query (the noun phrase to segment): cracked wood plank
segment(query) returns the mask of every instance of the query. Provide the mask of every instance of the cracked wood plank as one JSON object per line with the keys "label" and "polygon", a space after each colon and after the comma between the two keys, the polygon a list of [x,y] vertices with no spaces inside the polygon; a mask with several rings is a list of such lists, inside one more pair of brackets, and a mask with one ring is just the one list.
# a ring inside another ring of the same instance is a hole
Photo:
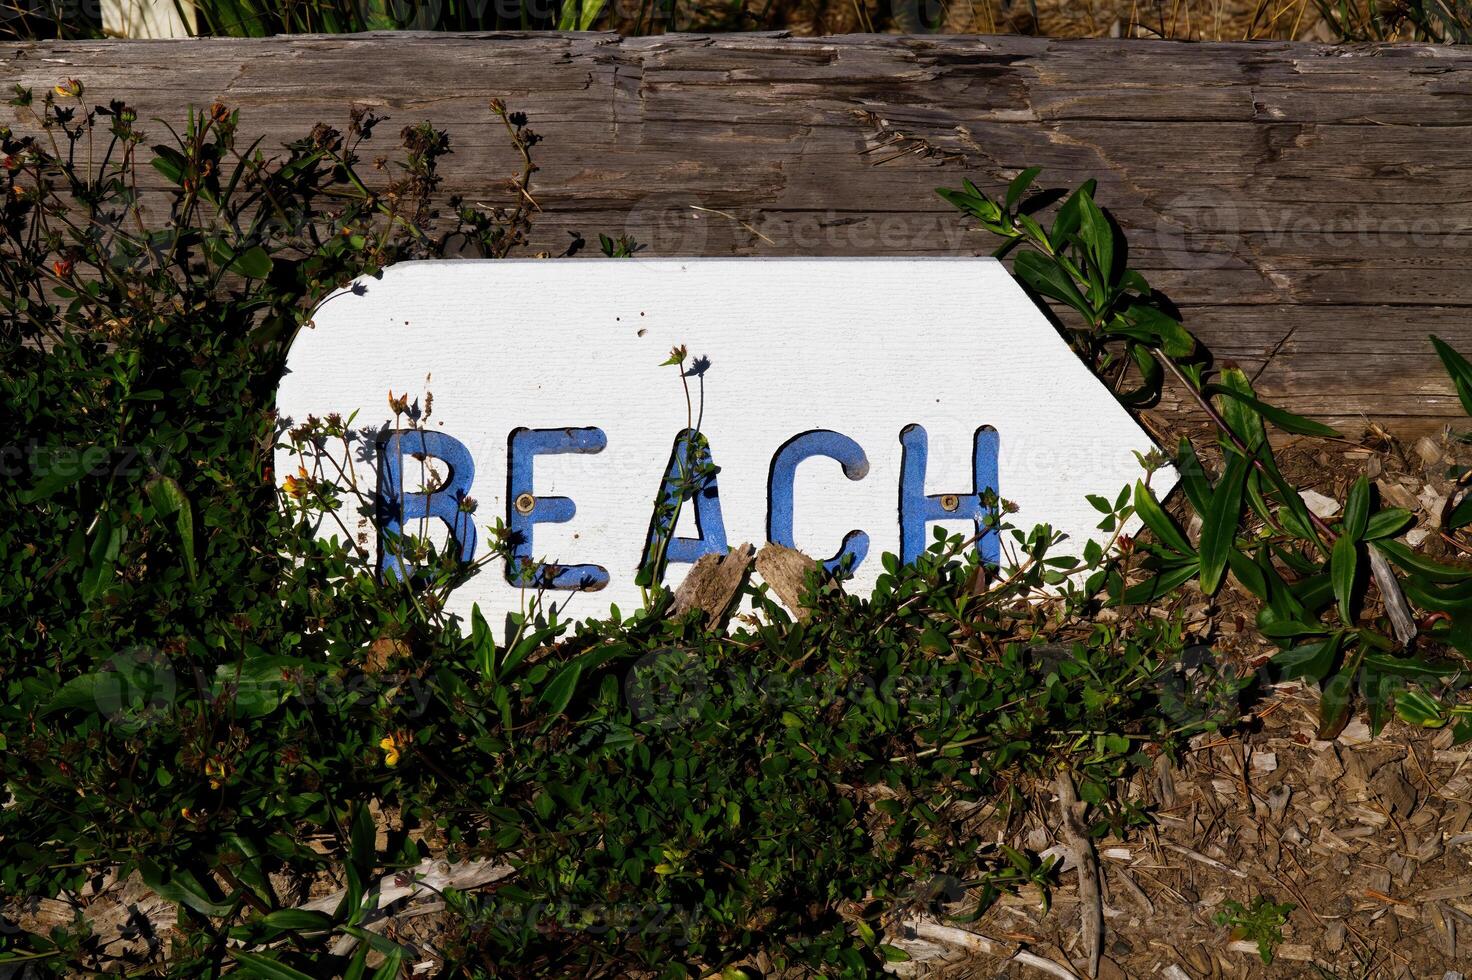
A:
{"label": "cracked wood plank", "polygon": [[[1472,351],[1472,187],[1472,50],[1418,45],[1212,44],[965,36],[788,38],[778,35],[659,36],[487,34],[29,43],[0,48],[3,81],[41,88],[71,76],[86,82],[88,100],[127,99],[144,119],[177,119],[185,102],[221,100],[241,109],[244,133],[277,144],[304,134],[318,121],[343,122],[350,104],[366,104],[391,118],[374,141],[387,153],[400,126],[428,118],[452,134],[454,153],[443,164],[443,193],[485,203],[507,202],[513,159],[484,107],[492,95],[527,113],[545,140],[537,149],[538,247],[559,253],[571,232],[631,234],[653,255],[957,255],[989,251],[987,238],[965,228],[932,192],[965,176],[993,188],[1035,163],[1052,186],[1099,178],[1099,198],[1125,224],[1133,263],[1182,306],[1189,325],[1219,357],[1261,372],[1260,389],[1271,400],[1351,429],[1369,418],[1408,438],[1463,417],[1426,338],[1430,331]],[[1167,396],[1161,412],[1189,416],[1190,408]]]}

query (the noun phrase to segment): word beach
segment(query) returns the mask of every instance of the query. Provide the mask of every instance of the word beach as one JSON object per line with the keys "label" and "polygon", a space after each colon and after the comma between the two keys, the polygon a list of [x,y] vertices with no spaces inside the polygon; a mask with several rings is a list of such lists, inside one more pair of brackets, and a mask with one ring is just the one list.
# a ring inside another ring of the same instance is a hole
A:
{"label": "word beach", "polygon": [[[1066,347],[1054,328],[999,263],[991,259],[765,259],[407,262],[328,297],[293,345],[277,399],[283,427],[335,413],[353,421],[352,457],[335,461],[378,496],[383,534],[368,534],[386,576],[406,573],[398,542],[426,528],[467,561],[485,553],[485,527],[499,519],[508,527],[515,554],[466,581],[452,597],[455,612],[477,603],[488,616],[521,609],[528,580],[576,616],[599,615],[641,599],[636,577],[654,546],[663,545],[663,580],[675,587],[697,557],[743,542],[786,544],[853,574],[849,589],[866,590],[881,572],[881,552],[909,560],[926,547],[936,526],[974,536],[983,558],[1007,567],[1012,539],[988,530],[1001,497],[1017,507],[1007,520],[1022,529],[1045,523],[1066,536],[1065,553],[1103,536],[1087,494],[1113,495],[1142,475],[1136,455],[1154,448],[1149,438]],[[692,491],[672,529],[663,524],[680,487]],[[277,472],[294,473],[302,460],[283,444]],[[352,527],[324,521],[318,533],[341,535]],[[1157,493],[1169,489],[1169,470],[1155,475]]]}

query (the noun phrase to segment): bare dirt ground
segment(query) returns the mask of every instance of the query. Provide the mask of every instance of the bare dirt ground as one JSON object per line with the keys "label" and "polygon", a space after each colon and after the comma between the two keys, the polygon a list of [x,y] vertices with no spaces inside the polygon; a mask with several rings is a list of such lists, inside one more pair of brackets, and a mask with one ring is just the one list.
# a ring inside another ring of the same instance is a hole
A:
{"label": "bare dirt ground", "polygon": [[[1259,729],[1239,737],[1204,739],[1180,765],[1162,764],[1138,782],[1142,798],[1153,806],[1154,827],[1124,837],[1097,841],[1107,932],[1100,978],[1164,977],[1168,980],[1259,977],[1440,978],[1472,963],[1472,770],[1466,748],[1453,749],[1449,732],[1425,733],[1394,724],[1377,740],[1357,721],[1332,743],[1314,740],[1316,699],[1300,688],[1284,688],[1259,709]],[[1086,976],[1079,940],[1080,906],[1073,873],[1065,872],[1045,914],[1035,893],[1004,897],[970,930],[990,938],[1005,950],[1024,947]],[[1248,907],[1258,895],[1294,905],[1271,967],[1262,962],[1256,945],[1214,921],[1229,899]],[[919,975],[945,978],[1046,976],[1038,969],[923,942],[906,944],[924,966]],[[1036,843],[1061,839],[1056,829],[1039,825],[1031,833]]]}
{"label": "bare dirt ground", "polygon": [[[1153,772],[1137,776],[1132,790],[1153,816],[1151,827],[1095,842],[1102,874],[1106,937],[1100,977],[1181,980],[1260,977],[1383,978],[1461,980],[1472,959],[1472,746],[1453,746],[1451,731],[1425,731],[1394,721],[1376,738],[1358,717],[1334,741],[1317,740],[1317,689],[1296,682],[1268,688],[1237,733],[1198,737],[1179,763],[1160,758]],[[1367,472],[1386,506],[1404,506],[1419,516],[1408,541],[1438,558],[1465,557],[1465,545],[1440,530],[1441,514],[1458,489],[1453,467],[1469,463],[1469,447],[1449,431],[1403,446],[1371,424],[1357,438],[1340,441],[1301,439],[1278,450],[1285,473],[1299,486],[1341,501],[1350,482]],[[1004,951],[1022,947],[1086,976],[1076,875],[1065,871],[1046,914],[1036,893],[1004,897],[969,930],[993,940]],[[1256,604],[1230,584],[1210,603],[1199,595],[1181,599],[1201,640],[1238,669],[1253,670],[1276,649],[1252,629]],[[1229,900],[1249,906],[1259,895],[1293,905],[1272,965],[1264,965],[1256,945],[1215,921]],[[1037,968],[919,941],[912,946],[924,976],[943,977],[1045,977]],[[1063,840],[1055,802],[1043,794],[1021,826],[1003,830],[1004,838],[1040,851]],[[1167,446],[1178,434],[1150,426]],[[1205,429],[1194,433],[1198,447],[1211,442]],[[1182,695],[1211,696],[1206,684]]]}

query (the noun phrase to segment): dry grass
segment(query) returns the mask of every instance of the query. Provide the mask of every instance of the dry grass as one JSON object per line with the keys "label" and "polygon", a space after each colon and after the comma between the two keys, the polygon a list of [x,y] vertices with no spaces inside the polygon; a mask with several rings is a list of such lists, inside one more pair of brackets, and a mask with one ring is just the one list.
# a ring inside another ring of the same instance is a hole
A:
{"label": "dry grass", "polygon": [[723,0],[678,0],[661,12],[646,0],[612,0],[611,29],[630,34],[672,31],[780,30],[809,36],[858,32],[1022,34],[1056,37],[1130,37],[1201,41],[1281,40],[1338,41],[1341,34],[1326,17],[1320,3],[1332,5],[1334,19],[1348,24],[1355,40],[1384,35],[1385,40],[1415,40],[1409,26],[1391,30],[1377,20],[1376,0]]}

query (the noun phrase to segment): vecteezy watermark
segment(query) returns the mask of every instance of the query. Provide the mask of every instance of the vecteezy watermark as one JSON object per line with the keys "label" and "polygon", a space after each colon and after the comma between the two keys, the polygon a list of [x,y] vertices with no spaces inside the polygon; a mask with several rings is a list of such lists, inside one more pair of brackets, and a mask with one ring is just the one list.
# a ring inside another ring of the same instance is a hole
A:
{"label": "vecteezy watermark", "polygon": [[26,444],[0,445],[0,477],[63,485],[88,477],[109,476],[130,477],[159,472],[169,455],[161,446],[67,446],[43,445],[33,440]]}
{"label": "vecteezy watermark", "polygon": [[658,192],[639,199],[628,212],[623,233],[651,254],[666,256],[701,255],[708,243],[726,243],[764,253],[850,255],[886,252],[940,252],[960,255],[986,244],[975,232],[945,212],[909,213],[857,213],[836,211],[790,211],[781,209],[725,208],[682,192]]}
{"label": "vecteezy watermark", "polygon": [[661,648],[640,658],[626,676],[624,684],[625,697],[636,717],[643,722],[665,730],[678,728],[693,722],[698,717],[710,694],[709,676],[702,663],[685,651],[675,648]]}
{"label": "vecteezy watermark", "polygon": [[877,678],[862,674],[846,677],[796,672],[766,671],[751,667],[726,666],[712,670],[693,653],[673,646],[652,651],[635,663],[623,680],[626,702],[641,724],[669,731],[693,725],[708,707],[718,704],[728,710],[759,709],[771,711],[819,708],[837,703],[859,704],[873,701],[904,705],[922,713],[942,703],[959,703],[967,694],[969,678],[960,673],[903,675],[895,674]]}
{"label": "vecteezy watermark", "polygon": [[698,926],[709,917],[699,905],[689,906],[665,902],[646,904],[616,901],[583,903],[561,900],[537,902],[523,906],[512,903],[483,902],[469,915],[477,928],[499,929],[514,933],[534,932],[579,933],[596,936],[625,937],[667,937],[675,945],[684,945]]}
{"label": "vecteezy watermark", "polygon": [[662,255],[687,256],[701,254],[708,239],[710,220],[719,216],[704,209],[693,196],[676,193],[656,193],[640,198],[626,214],[624,235],[636,243]]}
{"label": "vecteezy watermark", "polygon": [[[323,707],[333,714],[342,714],[364,704],[383,704],[391,708],[398,719],[411,720],[425,716],[438,693],[437,683],[409,671],[383,672],[350,671],[305,675],[299,670],[275,667],[259,670],[248,664],[238,672],[226,663],[206,671],[204,685],[209,697],[233,704],[238,711],[263,716],[289,703],[298,708]],[[148,646],[134,646],[114,655],[86,680],[86,686],[77,688],[84,702],[89,695],[98,713],[120,732],[132,735],[161,722],[173,711],[181,691],[175,664],[163,652]]]}
{"label": "vecteezy watermark", "polygon": [[[888,675],[880,679],[862,674],[846,677],[726,665],[716,668],[705,665],[694,652],[668,646],[654,651],[637,661],[624,678],[625,700],[640,725],[668,732],[693,727],[713,710],[720,714],[742,711],[818,713],[836,705],[859,708],[878,703],[918,717],[931,715],[944,704],[960,707],[975,697],[973,679],[964,671]],[[1246,668],[1228,662],[1209,644],[1192,644],[1156,667],[1148,679],[1148,706],[1176,732],[1203,731],[1235,723],[1266,690],[1286,680],[1269,659]],[[1472,686],[1472,675],[1438,678],[1429,674],[1420,681],[1443,692]],[[1407,679],[1387,676],[1380,681],[1379,700],[1386,701],[1407,686]],[[1067,647],[1037,647],[1045,670],[1050,659],[1067,658]]]}
{"label": "vecteezy watermark", "polygon": [[6,36],[8,27],[15,29],[12,23],[24,19],[72,25],[80,22],[102,24],[102,0],[4,0],[0,5],[0,37]]}
{"label": "vecteezy watermark", "polygon": [[135,646],[116,654],[92,677],[92,697],[100,714],[119,730],[129,734],[137,732],[155,723],[172,708],[177,690],[177,678],[171,662],[159,649],[145,646]]}
{"label": "vecteezy watermark", "polygon": [[1352,250],[1368,254],[1399,248],[1426,250],[1443,247],[1467,233],[1466,225],[1430,216],[1399,216],[1383,208],[1364,204],[1324,206],[1277,204],[1252,199],[1214,188],[1192,188],[1168,200],[1157,211],[1154,244],[1169,267],[1191,270],[1212,270],[1240,261],[1245,243],[1250,242],[1253,254],[1300,253],[1315,250]]}

